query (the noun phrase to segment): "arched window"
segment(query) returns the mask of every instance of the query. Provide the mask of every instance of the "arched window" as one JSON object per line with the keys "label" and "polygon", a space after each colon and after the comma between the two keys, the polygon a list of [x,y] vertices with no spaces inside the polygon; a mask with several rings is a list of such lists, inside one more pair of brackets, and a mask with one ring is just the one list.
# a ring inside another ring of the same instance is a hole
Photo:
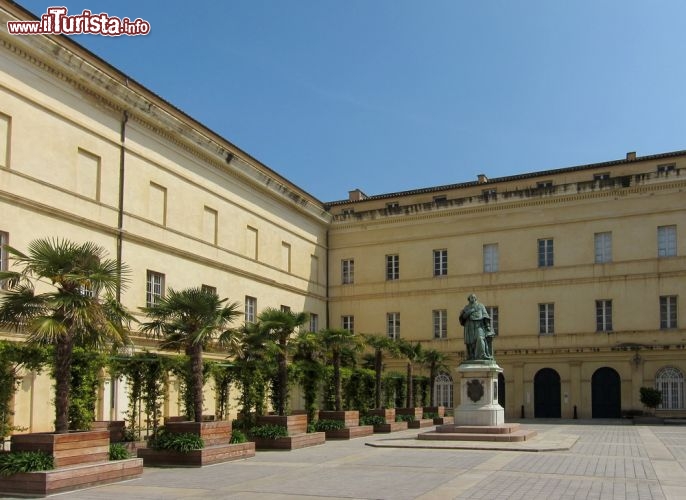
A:
{"label": "arched window", "polygon": [[662,409],[684,409],[684,376],[681,371],[673,367],[664,367],[657,372],[655,382],[656,388],[662,392],[662,403],[659,408]]}
{"label": "arched window", "polygon": [[437,406],[443,406],[447,408],[453,408],[453,382],[451,377],[446,373],[441,373],[436,377],[434,389],[434,401]]}

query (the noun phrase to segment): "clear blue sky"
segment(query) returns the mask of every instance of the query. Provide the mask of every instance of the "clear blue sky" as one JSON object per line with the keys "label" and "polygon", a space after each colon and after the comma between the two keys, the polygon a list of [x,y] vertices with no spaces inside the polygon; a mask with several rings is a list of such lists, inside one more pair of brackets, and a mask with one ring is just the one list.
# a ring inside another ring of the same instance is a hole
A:
{"label": "clear blue sky", "polygon": [[57,1],[26,0],[18,2],[39,17],[51,5],[65,5],[73,15],[86,9],[119,17],[142,18],[152,25],[148,36],[108,38],[89,34],[75,37],[81,44],[321,200],[330,201],[346,198],[349,189],[359,188],[370,195],[473,180],[480,172],[493,177],[623,158],[628,150],[643,155],[686,149],[686,2],[682,0],[239,0],[212,1],[66,0]]}

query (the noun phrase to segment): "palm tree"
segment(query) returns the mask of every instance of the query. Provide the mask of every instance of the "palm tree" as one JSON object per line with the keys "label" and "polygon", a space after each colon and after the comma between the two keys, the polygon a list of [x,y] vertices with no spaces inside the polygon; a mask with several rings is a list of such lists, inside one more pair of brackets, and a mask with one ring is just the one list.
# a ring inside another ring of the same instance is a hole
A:
{"label": "palm tree", "polygon": [[434,394],[435,382],[439,371],[447,368],[446,360],[448,356],[444,353],[435,349],[428,349],[423,351],[421,360],[424,365],[428,365],[430,376],[430,406],[435,406],[435,398]]}
{"label": "palm tree", "polygon": [[237,347],[235,331],[229,328],[230,323],[241,314],[238,310],[239,305],[235,302],[227,304],[227,298],[220,299],[216,292],[197,287],[177,291],[171,288],[165,297],[160,298],[155,305],[141,309],[152,320],[142,324],[142,331],[148,335],[160,338],[160,348],[179,351],[183,349],[190,359],[191,391],[193,403],[193,417],[196,422],[202,422],[203,398],[203,352],[210,342],[217,340],[222,345],[236,351]]}
{"label": "palm tree", "polygon": [[323,374],[325,359],[324,347],[322,343],[320,334],[313,332],[303,331],[298,334],[295,340],[295,352],[293,356],[293,362],[298,368],[298,375],[304,392],[305,406],[307,411],[309,423],[316,419],[316,411],[317,389]]}
{"label": "palm tree", "polygon": [[[75,346],[97,349],[128,344],[127,326],[132,317],[114,297],[123,285],[127,269],[114,260],[106,258],[106,252],[102,247],[90,242],[79,244],[63,239],[37,239],[30,243],[26,254],[7,246],[7,252],[15,265],[22,266],[19,271],[0,272],[0,281],[4,281],[8,288],[0,299],[0,325],[28,333],[27,342],[36,345],[53,345],[55,368],[55,433],[66,433],[69,429],[69,404],[70,378],[73,350]],[[39,293],[35,288],[38,284],[43,291]]]}
{"label": "palm tree", "polygon": [[387,352],[394,356],[398,354],[398,347],[395,341],[386,336],[378,334],[369,334],[364,336],[366,344],[374,349],[375,390],[375,402],[376,408],[381,408],[381,392],[382,382],[383,356],[384,352]]}
{"label": "palm tree", "polygon": [[407,394],[406,407],[409,408],[414,406],[413,382],[413,364],[422,358],[422,348],[420,343],[413,344],[404,340],[398,339],[396,341],[399,351],[407,360]]}
{"label": "palm tree", "polygon": [[336,411],[341,411],[342,407],[342,389],[341,372],[340,374],[342,356],[345,350],[358,351],[362,348],[362,339],[349,330],[345,329],[326,329],[321,332],[321,341],[331,356],[334,373],[334,390],[335,398],[334,402]]}
{"label": "palm tree", "polygon": [[258,328],[262,335],[274,343],[276,348],[277,368],[278,372],[277,377],[278,384],[277,391],[276,406],[275,410],[279,416],[285,416],[288,397],[288,354],[289,340],[296,329],[303,325],[308,321],[309,315],[305,312],[295,313],[288,310],[284,310],[273,308],[267,308],[258,315]]}

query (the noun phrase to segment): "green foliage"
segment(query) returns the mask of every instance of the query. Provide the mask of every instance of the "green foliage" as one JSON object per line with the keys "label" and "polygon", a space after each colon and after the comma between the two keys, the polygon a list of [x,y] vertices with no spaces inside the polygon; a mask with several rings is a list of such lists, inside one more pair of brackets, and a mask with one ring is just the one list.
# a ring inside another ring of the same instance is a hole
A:
{"label": "green foliage", "polygon": [[225,364],[215,363],[209,363],[210,374],[214,381],[216,399],[215,404],[216,409],[215,416],[217,420],[223,420],[229,411],[230,391],[230,387],[235,378],[235,373],[233,367]]}
{"label": "green foliage", "polygon": [[199,450],[204,448],[204,441],[200,436],[190,433],[172,433],[165,431],[164,427],[160,427],[156,436],[149,441],[149,446],[154,449],[159,450],[166,450],[187,453],[191,451]]}
{"label": "green foliage", "polygon": [[0,476],[7,476],[18,473],[40,471],[50,470],[54,469],[54,465],[53,456],[39,451],[30,451],[26,452],[9,452],[0,454]]}
{"label": "green foliage", "polygon": [[407,381],[404,375],[394,372],[387,372],[383,374],[383,379],[382,383],[384,387],[384,393],[385,399],[384,406],[392,408],[395,407],[405,407]]}
{"label": "green foliage", "polygon": [[269,425],[258,426],[251,429],[249,434],[252,438],[269,439],[275,439],[288,436],[288,431],[285,426],[268,424]]}
{"label": "green foliage", "polygon": [[11,424],[11,418],[13,414],[13,397],[21,381],[18,375],[19,370],[23,368],[30,371],[39,372],[48,359],[48,353],[45,348],[21,344],[16,342],[0,341],[0,438],[6,438],[14,431],[22,429]]}
{"label": "green foliage", "polygon": [[423,414],[423,418],[426,419],[430,419],[439,418],[439,416],[438,412],[424,412]]}
{"label": "green foliage", "polygon": [[360,425],[381,425],[386,423],[385,418],[379,415],[365,415],[360,418]]}
{"label": "green foliage", "polygon": [[237,429],[232,429],[232,433],[230,441],[231,444],[237,444],[244,443],[248,441],[246,434],[241,430]]}
{"label": "green foliage", "polygon": [[415,416],[413,415],[396,415],[395,420],[397,422],[414,422],[415,420]]}
{"label": "green foliage", "polygon": [[113,461],[120,460],[124,460],[130,458],[130,455],[126,447],[120,443],[111,443],[109,449],[109,460]]}
{"label": "green foliage", "polygon": [[353,368],[349,373],[343,384],[344,408],[357,410],[364,413],[375,405],[374,401],[375,397],[375,371],[362,368]]}
{"label": "green foliage", "polygon": [[[70,372],[70,393],[68,415],[69,413],[69,430],[89,430],[95,418],[95,410],[97,399],[97,392],[100,385],[100,372],[106,364],[106,358],[103,354],[78,347],[74,347]],[[52,376],[55,377],[53,364]]]}
{"label": "green foliage", "polygon": [[654,388],[648,387],[640,387],[640,400],[642,404],[649,408],[654,409],[658,407],[662,402],[662,392]]}
{"label": "green foliage", "polygon": [[334,420],[322,419],[315,422],[315,428],[317,432],[323,432],[327,431],[340,430],[345,428],[345,422],[338,420]]}

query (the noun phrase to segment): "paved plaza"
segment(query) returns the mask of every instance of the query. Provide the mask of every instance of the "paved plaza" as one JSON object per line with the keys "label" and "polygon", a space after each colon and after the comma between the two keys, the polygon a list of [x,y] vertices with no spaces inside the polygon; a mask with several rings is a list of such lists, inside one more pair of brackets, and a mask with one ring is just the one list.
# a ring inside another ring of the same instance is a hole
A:
{"label": "paved plaza", "polygon": [[541,499],[552,500],[575,499],[686,499],[686,425],[623,426],[621,421],[558,421],[524,421],[523,427],[538,431],[538,436],[528,444],[451,443],[414,440],[415,436],[432,428],[371,436],[347,441],[329,441],[324,445],[293,451],[259,451],[255,458],[196,469],[162,468],[146,468],[141,479],[53,496],[58,498],[100,500],[145,499],[309,499]]}

